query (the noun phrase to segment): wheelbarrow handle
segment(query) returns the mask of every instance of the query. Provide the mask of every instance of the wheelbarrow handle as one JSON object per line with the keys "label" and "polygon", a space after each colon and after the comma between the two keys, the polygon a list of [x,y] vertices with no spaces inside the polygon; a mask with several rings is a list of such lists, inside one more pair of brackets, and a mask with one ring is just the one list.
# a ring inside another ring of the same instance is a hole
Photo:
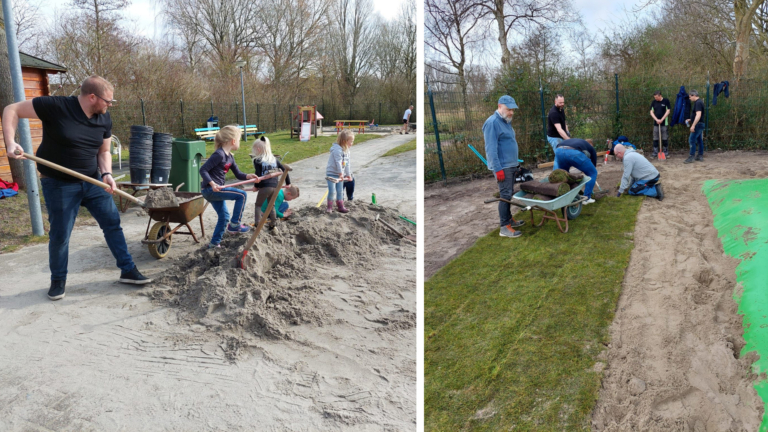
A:
{"label": "wheelbarrow handle", "polygon": [[[21,152],[17,150],[16,155],[22,155],[26,158],[40,164],[44,165],[79,179],[90,183],[105,189],[112,187],[105,183],[89,177],[77,172],[31,154],[25,152]],[[119,189],[113,189],[113,191],[124,198],[129,200],[145,208],[145,203],[137,198]]]}
{"label": "wheelbarrow handle", "polygon": [[530,206],[528,206],[522,205],[513,201],[504,199],[502,198],[494,198],[486,200],[485,199],[484,203],[487,204],[500,201],[516,206],[524,210],[530,210]]}

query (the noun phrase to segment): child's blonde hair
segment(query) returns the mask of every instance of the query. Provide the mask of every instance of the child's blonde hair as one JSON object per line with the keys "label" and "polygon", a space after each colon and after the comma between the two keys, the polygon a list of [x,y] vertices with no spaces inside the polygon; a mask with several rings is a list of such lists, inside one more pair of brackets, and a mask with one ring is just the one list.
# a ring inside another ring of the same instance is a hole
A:
{"label": "child's blonde hair", "polygon": [[215,150],[217,150],[226,144],[234,140],[240,139],[241,132],[239,128],[235,125],[227,125],[219,130],[216,134],[214,138]]}
{"label": "child's blonde hair", "polygon": [[350,148],[354,139],[354,135],[352,131],[344,129],[346,130],[342,130],[338,137],[338,144],[345,150],[343,151],[348,151]]}
{"label": "child's blonde hair", "polygon": [[276,165],[276,159],[271,150],[271,145],[269,139],[263,135],[259,139],[254,142],[252,149],[251,158],[255,160],[258,159],[271,165]]}

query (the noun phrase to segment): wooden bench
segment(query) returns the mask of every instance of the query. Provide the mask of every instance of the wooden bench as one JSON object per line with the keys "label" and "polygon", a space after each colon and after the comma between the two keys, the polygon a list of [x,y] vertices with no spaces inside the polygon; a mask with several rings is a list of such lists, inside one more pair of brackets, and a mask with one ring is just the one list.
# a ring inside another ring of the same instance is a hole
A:
{"label": "wooden bench", "polygon": [[[198,138],[206,140],[210,139],[212,140],[220,129],[219,127],[214,127],[212,128],[196,128],[195,133]],[[254,136],[264,134],[264,132],[258,132],[258,129],[256,125],[248,125],[246,128],[246,134]],[[243,125],[238,128],[242,129]]]}
{"label": "wooden bench", "polygon": [[366,120],[335,120],[335,126],[337,134],[344,129],[357,129],[359,133],[364,133],[366,125],[370,121]]}

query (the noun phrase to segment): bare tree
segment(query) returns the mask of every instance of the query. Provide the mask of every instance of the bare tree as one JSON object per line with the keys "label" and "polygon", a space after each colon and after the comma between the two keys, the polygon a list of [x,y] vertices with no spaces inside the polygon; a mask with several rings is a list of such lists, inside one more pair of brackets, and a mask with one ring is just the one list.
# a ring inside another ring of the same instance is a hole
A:
{"label": "bare tree", "polygon": [[338,78],[339,89],[345,103],[350,106],[350,112],[363,79],[369,75],[373,67],[372,59],[375,54],[375,47],[377,40],[377,24],[372,5],[370,0],[337,0],[333,10],[333,17],[330,31],[332,43],[331,48]]}
{"label": "bare tree", "polygon": [[95,42],[95,73],[104,76],[105,72],[103,65],[103,45],[105,42],[105,33],[117,25],[117,18],[115,13],[123,10],[130,4],[130,0],[72,0],[72,6],[79,9],[85,13],[87,19],[92,22],[93,28],[92,36]]}
{"label": "bare tree", "polygon": [[192,40],[196,43],[200,41],[204,42],[204,50],[209,56],[209,60],[219,73],[226,76],[231,74],[235,67],[235,61],[244,60],[250,62],[257,39],[263,37],[260,26],[254,25],[257,19],[258,3],[252,0],[163,0],[165,12],[168,18],[168,23],[178,31],[195,36]]}
{"label": "bare tree", "polygon": [[36,51],[34,47],[41,17],[40,10],[41,0],[36,1],[22,0],[15,0],[12,6],[14,20],[16,27],[16,33],[17,43],[20,49]]}
{"label": "bare tree", "polygon": [[476,0],[474,5],[480,9],[484,15],[490,16],[496,27],[498,41],[501,51],[501,66],[504,70],[510,65],[511,57],[508,41],[510,32],[514,31],[523,34],[538,27],[572,21],[573,17],[570,0]]}
{"label": "bare tree", "polygon": [[448,75],[453,75],[457,78],[462,96],[462,101],[465,117],[465,128],[471,128],[471,112],[467,98],[467,89],[466,68],[471,56],[472,49],[484,40],[484,35],[477,30],[480,23],[479,14],[483,12],[470,0],[425,0],[425,44],[429,49],[433,67]]}
{"label": "bare tree", "polygon": [[274,101],[290,100],[294,102],[307,80],[305,74],[317,61],[319,39],[325,36],[323,31],[327,28],[330,0],[264,0],[258,13],[256,23],[263,31],[263,36],[254,41],[259,53],[267,58],[269,65],[268,72],[270,81],[274,87]]}
{"label": "bare tree", "polygon": [[750,40],[755,30],[755,24],[759,25],[757,12],[766,0],[734,0],[733,5],[735,25],[735,51],[733,65],[733,72],[737,82],[741,79],[746,70],[750,54]]}
{"label": "bare tree", "polygon": [[592,69],[591,64],[593,64],[591,57],[593,53],[592,51],[596,44],[596,40],[587,30],[581,22],[580,24],[569,30],[569,38],[572,46],[577,56],[578,68],[581,72],[582,78],[589,78],[592,74]]}

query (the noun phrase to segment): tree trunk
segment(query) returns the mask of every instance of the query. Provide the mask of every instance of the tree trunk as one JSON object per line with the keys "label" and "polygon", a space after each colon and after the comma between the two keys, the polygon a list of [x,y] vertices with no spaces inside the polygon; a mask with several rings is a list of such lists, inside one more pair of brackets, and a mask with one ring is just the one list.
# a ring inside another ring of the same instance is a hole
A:
{"label": "tree trunk", "polygon": [[[0,22],[2,28],[0,28],[0,113],[8,105],[14,103],[12,82],[11,79],[8,50],[6,37],[4,20]],[[25,189],[26,185],[22,161],[17,159],[8,158],[12,176],[12,181],[18,184],[20,189]],[[0,9],[0,17],[2,17],[2,9]],[[0,0],[0,5],[2,4],[2,0]]]}
{"label": "tree trunk", "polygon": [[763,4],[765,0],[752,0],[752,4],[749,4],[747,0],[734,0],[735,29],[736,33],[735,37],[736,45],[733,67],[733,71],[737,84],[746,71],[750,52],[749,47],[752,30],[752,22],[759,7]]}
{"label": "tree trunk", "polygon": [[465,122],[465,130],[472,130],[471,109],[470,111],[467,95],[467,84],[463,64],[458,70],[458,75],[462,96],[462,104],[464,112]]}
{"label": "tree trunk", "polygon": [[507,37],[504,13],[504,0],[494,0],[494,8],[493,13],[498,29],[498,41],[500,45],[502,55],[501,60],[502,71],[507,70],[511,62],[511,54],[508,48]]}

